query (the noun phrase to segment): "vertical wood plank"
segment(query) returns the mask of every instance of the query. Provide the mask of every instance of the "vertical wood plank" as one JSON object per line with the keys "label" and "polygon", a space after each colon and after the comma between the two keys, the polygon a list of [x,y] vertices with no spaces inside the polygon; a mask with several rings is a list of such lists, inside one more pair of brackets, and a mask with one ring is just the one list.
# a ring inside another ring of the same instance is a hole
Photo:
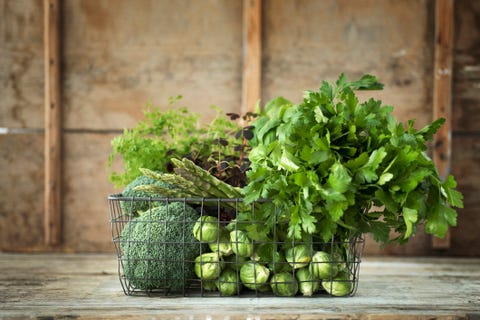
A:
{"label": "vertical wood plank", "polygon": [[[450,172],[451,148],[452,79],[452,68],[454,37],[454,15],[453,0],[436,0],[435,5],[435,50],[434,73],[433,112],[433,118],[436,119],[442,117],[446,119],[445,123],[436,135],[433,153],[433,158],[442,179],[446,179]],[[450,232],[442,239],[432,238],[432,246],[437,249],[450,248]]]}
{"label": "vertical wood plank", "polygon": [[47,246],[55,246],[61,243],[61,147],[61,116],[60,93],[60,65],[59,42],[59,0],[44,0],[44,47],[45,83],[45,218],[44,222],[45,240]]}
{"label": "vertical wood plank", "polygon": [[243,11],[243,48],[244,52],[243,63],[242,94],[242,104],[241,108],[242,114],[250,111],[254,111],[257,102],[260,98],[261,92],[261,49],[262,45],[261,36],[261,9],[262,5],[261,0],[244,0]]}

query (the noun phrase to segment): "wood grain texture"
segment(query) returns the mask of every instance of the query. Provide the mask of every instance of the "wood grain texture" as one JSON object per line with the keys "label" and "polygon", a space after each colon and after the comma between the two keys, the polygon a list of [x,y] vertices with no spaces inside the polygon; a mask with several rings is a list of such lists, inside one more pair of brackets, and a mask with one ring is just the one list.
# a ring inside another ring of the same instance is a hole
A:
{"label": "wood grain texture", "polygon": [[455,1],[455,51],[453,63],[454,64],[453,103],[453,111],[452,124],[453,134],[480,135],[480,32],[480,2],[468,0]]}
{"label": "wood grain texture", "polygon": [[45,119],[45,212],[44,228],[46,245],[51,246],[60,245],[62,240],[62,196],[61,192],[62,174],[62,109],[60,97],[60,32],[59,28],[60,24],[60,4],[59,0],[44,0],[44,48],[45,84],[45,102],[44,100]]}
{"label": "wood grain texture", "polygon": [[63,188],[63,210],[64,214],[63,229],[63,250],[70,252],[111,252],[113,247],[109,222],[109,215],[107,198],[109,194],[118,193],[122,190],[115,189],[108,179],[109,172],[106,167],[106,162],[111,151],[110,142],[113,138],[113,134],[68,134],[64,134],[65,145],[65,154]]}
{"label": "wood grain texture", "polygon": [[0,207],[0,251],[9,250],[28,250],[34,247],[44,247],[43,216],[44,208],[44,148],[44,134],[11,134],[7,135],[0,135],[0,192],[1,196]]}
{"label": "wood grain texture", "polygon": [[376,75],[386,88],[382,91],[360,93],[361,100],[371,97],[381,99],[384,103],[395,107],[394,114],[402,121],[413,118],[417,120],[416,126],[421,127],[431,121],[431,102],[433,54],[432,30],[430,26],[430,2],[411,0],[402,1],[388,0],[382,1],[362,0],[353,2],[346,0],[331,0],[319,1],[311,0],[297,1],[291,0],[279,1],[264,1],[262,100],[267,101],[279,95],[298,103],[304,90],[319,88],[321,80],[334,81],[343,71],[350,80],[366,73]]}
{"label": "wood grain texture", "polygon": [[65,128],[118,129],[135,126],[148,102],[163,109],[169,108],[168,97],[184,95],[181,104],[209,119],[216,113],[209,108],[212,104],[221,107],[227,112],[239,112],[241,101],[242,50],[242,1],[199,1],[181,0],[177,1],[117,0],[113,6],[110,0],[65,1],[63,22],[64,42],[64,84]]}
{"label": "wood grain texture", "polygon": [[394,320],[476,319],[480,314],[480,272],[478,259],[400,258],[365,258],[361,264],[359,289],[354,297],[342,298],[319,297],[313,298],[276,298],[228,297],[216,298],[130,297],[124,295],[117,277],[117,267],[114,255],[65,255],[49,254],[34,255],[0,254],[0,319],[36,318],[61,319],[69,318],[82,319],[143,319],[147,318],[164,319],[225,319],[298,320],[329,319]]}
{"label": "wood grain texture", "polygon": [[452,86],[452,69],[454,38],[454,21],[453,0],[435,0],[435,42],[433,104],[433,119],[445,118],[445,123],[439,130],[435,137],[435,146],[433,152],[433,159],[437,167],[439,174],[442,179],[446,179],[450,171],[451,144]]}
{"label": "wood grain texture", "polygon": [[0,0],[0,95],[1,99],[0,110],[0,127],[15,128],[43,128],[44,124],[43,99],[44,82],[43,55],[43,0],[20,0],[16,1]]}
{"label": "wood grain texture", "polygon": [[262,0],[243,0],[243,66],[242,89],[242,100],[241,113],[244,114],[248,112],[255,112],[255,107],[261,96],[261,82],[262,66],[261,62],[262,52]]}
{"label": "wood grain texture", "polygon": [[[451,167],[452,105],[452,78],[453,74],[452,67],[453,63],[454,37],[454,11],[453,0],[435,0],[435,26],[434,69],[433,104],[433,119],[444,118],[445,122],[434,137],[433,159],[441,179],[444,180],[450,175]],[[449,248],[451,240],[450,234],[449,231],[443,239],[432,237],[432,246],[436,249],[445,249]]]}

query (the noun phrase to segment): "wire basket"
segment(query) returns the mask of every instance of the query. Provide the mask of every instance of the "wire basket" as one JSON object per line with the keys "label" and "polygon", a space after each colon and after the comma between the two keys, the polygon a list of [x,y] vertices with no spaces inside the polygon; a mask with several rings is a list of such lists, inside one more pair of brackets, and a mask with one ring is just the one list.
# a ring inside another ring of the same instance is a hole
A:
{"label": "wire basket", "polygon": [[[315,296],[353,296],[357,290],[361,258],[364,242],[362,235],[351,236],[341,240],[336,239],[326,242],[312,238],[305,242],[284,240],[285,222],[275,221],[272,234],[268,238],[251,240],[248,231],[256,230],[263,222],[254,220],[246,221],[239,219],[242,215],[252,216],[259,207],[255,204],[246,206],[241,199],[232,199],[124,197],[120,194],[108,196],[112,237],[118,260],[118,272],[121,285],[126,295],[153,295],[213,297],[226,296]],[[279,214],[275,208],[275,217]]]}

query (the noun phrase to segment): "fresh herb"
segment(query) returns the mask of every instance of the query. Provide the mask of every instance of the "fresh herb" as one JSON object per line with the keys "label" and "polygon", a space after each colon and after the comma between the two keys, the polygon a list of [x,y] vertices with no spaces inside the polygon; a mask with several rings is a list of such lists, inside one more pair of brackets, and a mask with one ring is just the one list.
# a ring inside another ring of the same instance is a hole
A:
{"label": "fresh herb", "polygon": [[[221,180],[234,186],[243,187],[246,183],[246,173],[250,164],[247,156],[249,148],[247,142],[253,135],[249,126],[243,127],[238,123],[241,117],[235,114],[223,115],[221,108],[213,107],[217,113],[216,117],[208,124],[200,123],[200,114],[190,112],[186,107],[176,108],[171,108],[165,111],[149,106],[144,113],[144,117],[134,129],[125,129],[122,135],[115,137],[111,142],[113,150],[109,157],[107,167],[111,168],[115,158],[120,157],[124,166],[124,172],[111,171],[109,179],[117,187],[126,186],[142,174],[139,168],[147,168],[154,171],[173,172],[172,158],[187,158]],[[247,122],[254,118],[255,114],[248,113],[242,119]],[[181,96],[169,100],[171,106],[180,100]]]}
{"label": "fresh herb", "polygon": [[[433,162],[426,154],[428,142],[445,120],[440,118],[419,131],[414,128],[414,121],[410,120],[405,126],[397,121],[392,114],[393,107],[382,105],[381,101],[373,99],[360,103],[353,90],[379,89],[383,87],[374,76],[367,75],[356,81],[348,82],[343,73],[334,84],[323,81],[319,91],[306,91],[301,103],[295,104],[281,97],[267,103],[262,114],[252,123],[255,128],[250,155],[251,170],[247,172],[249,183],[244,189],[245,201],[249,203],[265,198],[273,201],[264,205],[264,210],[255,212],[255,221],[264,221],[263,225],[250,228],[249,236],[254,239],[270,236],[274,225],[281,221],[288,221],[288,237],[292,239],[306,239],[312,235],[328,241],[335,237],[344,237],[348,234],[371,233],[377,242],[385,243],[394,241],[405,242],[415,233],[417,224],[424,223],[426,232],[443,238],[449,226],[456,226],[456,211],[450,207],[463,207],[462,196],[456,189],[456,183],[452,175],[445,181],[441,181]],[[276,206],[280,215],[271,207]],[[396,234],[391,237],[391,230]]]}

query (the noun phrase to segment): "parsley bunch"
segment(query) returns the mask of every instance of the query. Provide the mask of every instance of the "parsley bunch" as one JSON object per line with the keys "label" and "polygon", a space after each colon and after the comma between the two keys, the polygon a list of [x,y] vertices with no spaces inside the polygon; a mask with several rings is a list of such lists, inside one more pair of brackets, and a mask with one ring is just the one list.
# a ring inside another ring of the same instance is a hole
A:
{"label": "parsley bunch", "polygon": [[449,226],[456,226],[456,211],[450,207],[463,207],[461,192],[455,191],[456,183],[452,175],[442,182],[433,162],[426,154],[428,142],[443,123],[445,119],[438,119],[419,131],[415,129],[413,119],[404,125],[396,120],[392,114],[393,107],[382,105],[381,101],[373,99],[360,103],[353,90],[384,88],[375,77],[367,75],[356,81],[347,81],[343,73],[334,84],[323,81],[319,91],[306,91],[300,104],[295,104],[281,97],[267,103],[262,114],[253,122],[255,136],[251,141],[252,148],[250,152],[251,170],[247,172],[248,184],[244,189],[245,201],[249,203],[262,199],[271,199],[272,203],[265,203],[262,210],[256,210],[254,219],[265,222],[261,227],[249,228],[250,235],[253,239],[272,235],[273,225],[283,221],[288,221],[288,239],[304,239],[312,235],[328,241],[335,237],[344,237],[349,234],[372,233],[375,241],[385,243],[393,241],[404,242],[416,232],[416,225],[424,223],[426,232],[439,237],[444,236]]}

